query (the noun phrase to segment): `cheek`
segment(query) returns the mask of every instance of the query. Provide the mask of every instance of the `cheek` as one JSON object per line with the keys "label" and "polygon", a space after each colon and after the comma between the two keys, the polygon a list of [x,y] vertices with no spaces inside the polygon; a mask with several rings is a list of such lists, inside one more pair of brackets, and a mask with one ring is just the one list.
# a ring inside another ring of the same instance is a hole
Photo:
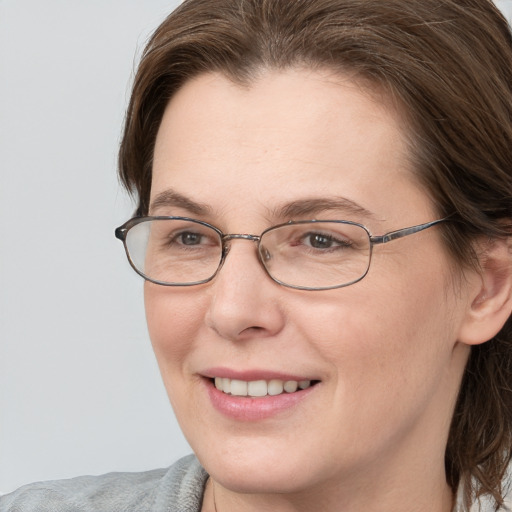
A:
{"label": "cheek", "polygon": [[204,310],[203,304],[206,298],[196,292],[192,301],[189,296],[192,292],[186,288],[177,288],[169,289],[146,281],[144,291],[146,316],[149,334],[153,347],[164,381],[171,377],[174,370],[180,369],[187,356],[195,347],[198,337],[198,332],[203,324]]}
{"label": "cheek", "polygon": [[[414,289],[399,283],[380,285],[374,279],[370,290],[363,282],[350,289],[342,290],[336,301],[323,301],[309,307],[314,323],[302,322],[302,328],[309,340],[315,340],[316,349],[322,359],[330,362],[338,382],[339,403],[344,403],[348,400],[360,400],[362,395],[367,394],[368,402],[380,403],[386,408],[400,397],[406,401],[417,402],[419,396],[426,397],[433,392],[448,370],[456,337],[452,315],[455,309],[448,304],[445,283],[432,278],[415,283]],[[373,396],[383,398],[369,400]]]}

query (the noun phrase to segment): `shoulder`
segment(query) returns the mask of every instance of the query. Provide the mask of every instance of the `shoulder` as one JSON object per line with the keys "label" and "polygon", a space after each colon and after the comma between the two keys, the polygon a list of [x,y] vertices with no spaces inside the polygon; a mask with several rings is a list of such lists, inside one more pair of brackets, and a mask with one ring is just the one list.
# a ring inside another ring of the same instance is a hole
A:
{"label": "shoulder", "polygon": [[35,483],[24,486],[10,494],[0,497],[0,511],[5,512],[94,512],[101,510],[121,512],[136,510],[142,512],[169,510],[179,510],[183,512],[198,512],[201,506],[203,491],[207,475],[193,455],[179,460],[169,468],[137,473],[111,473],[99,476],[85,476],[64,480]]}

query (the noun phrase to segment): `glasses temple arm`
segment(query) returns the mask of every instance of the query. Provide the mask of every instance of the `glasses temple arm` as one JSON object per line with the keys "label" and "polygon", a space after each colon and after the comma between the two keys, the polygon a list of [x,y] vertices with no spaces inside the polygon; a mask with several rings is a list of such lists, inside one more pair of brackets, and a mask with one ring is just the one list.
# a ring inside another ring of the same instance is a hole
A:
{"label": "glasses temple arm", "polygon": [[418,225],[405,228],[389,232],[381,236],[370,236],[370,240],[372,244],[383,244],[391,241],[397,239],[422,231],[447,220],[447,218],[443,218],[423,224]]}

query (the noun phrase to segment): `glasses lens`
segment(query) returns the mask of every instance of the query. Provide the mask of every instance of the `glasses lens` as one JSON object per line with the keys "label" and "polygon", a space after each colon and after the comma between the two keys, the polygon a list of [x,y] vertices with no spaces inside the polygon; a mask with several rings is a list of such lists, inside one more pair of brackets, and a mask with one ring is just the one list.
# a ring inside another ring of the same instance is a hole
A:
{"label": "glasses lens", "polygon": [[309,289],[324,289],[345,286],[361,279],[366,273],[369,267],[371,248],[368,234],[362,226],[344,222],[320,222],[314,221],[280,226],[265,232],[260,242],[260,257],[267,270],[272,277],[283,284],[295,287]]}
{"label": "glasses lens", "polygon": [[129,230],[126,237],[126,247],[132,264],[137,271],[146,278],[160,283],[180,285],[193,284],[209,280],[216,272],[220,264],[222,252],[222,244],[219,234],[213,229],[201,223],[184,219],[154,219],[138,223]]}

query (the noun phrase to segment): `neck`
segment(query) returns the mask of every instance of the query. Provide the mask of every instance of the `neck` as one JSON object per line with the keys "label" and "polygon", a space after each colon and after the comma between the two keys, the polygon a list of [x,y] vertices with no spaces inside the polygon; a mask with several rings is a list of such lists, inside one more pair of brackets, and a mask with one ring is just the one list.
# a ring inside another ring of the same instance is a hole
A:
{"label": "neck", "polygon": [[344,485],[334,485],[330,488],[324,485],[321,489],[310,489],[291,494],[238,493],[225,488],[219,483],[209,479],[206,488],[202,512],[260,512],[266,510],[277,512],[316,512],[320,509],[324,512],[359,512],[363,510],[370,512],[451,512],[454,507],[455,496],[444,479],[429,486],[423,481],[414,489],[410,489],[411,482],[397,482],[389,481],[383,486],[376,482],[369,481],[365,483],[353,481]]}
{"label": "neck", "polygon": [[431,430],[421,428],[409,438],[405,436],[398,442],[392,442],[383,451],[373,453],[370,459],[361,460],[357,465],[351,464],[329,476],[319,474],[320,480],[312,481],[306,475],[302,484],[290,474],[287,486],[280,486],[268,492],[270,480],[262,487],[248,478],[231,480],[221,477],[218,482],[212,480],[206,495],[210,504],[203,512],[259,512],[267,510],[277,512],[357,512],[363,511],[368,512],[452,512],[454,503],[454,495],[446,481],[444,465],[444,451],[447,435],[430,424]]}

